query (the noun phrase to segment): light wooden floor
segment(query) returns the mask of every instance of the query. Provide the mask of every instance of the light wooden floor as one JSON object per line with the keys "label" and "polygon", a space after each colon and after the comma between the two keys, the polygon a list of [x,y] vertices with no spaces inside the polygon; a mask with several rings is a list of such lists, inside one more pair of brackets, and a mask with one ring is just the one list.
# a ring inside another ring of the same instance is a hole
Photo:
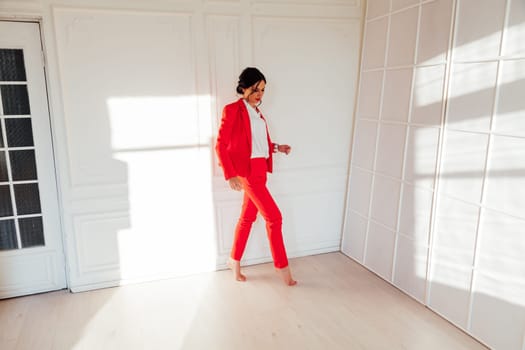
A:
{"label": "light wooden floor", "polygon": [[0,349],[29,349],[33,350],[58,349],[204,349],[288,349],[419,349],[487,349],[480,344],[420,304],[411,299],[340,253],[333,253],[294,259],[290,262],[299,283],[296,287],[285,287],[274,273],[272,265],[266,264],[249,267],[244,270],[249,280],[245,283],[234,282],[229,270],[171,280],[133,285],[75,294],[62,291],[0,301]]}

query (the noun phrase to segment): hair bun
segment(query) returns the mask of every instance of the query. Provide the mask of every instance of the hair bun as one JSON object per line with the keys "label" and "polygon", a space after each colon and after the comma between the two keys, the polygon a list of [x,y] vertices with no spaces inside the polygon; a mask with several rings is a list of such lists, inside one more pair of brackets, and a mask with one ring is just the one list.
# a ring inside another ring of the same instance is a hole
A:
{"label": "hair bun", "polygon": [[246,67],[241,73],[239,77],[238,84],[236,90],[238,94],[243,94],[243,90],[247,88],[256,84],[257,82],[262,81],[266,82],[265,76],[258,69],[254,67]]}

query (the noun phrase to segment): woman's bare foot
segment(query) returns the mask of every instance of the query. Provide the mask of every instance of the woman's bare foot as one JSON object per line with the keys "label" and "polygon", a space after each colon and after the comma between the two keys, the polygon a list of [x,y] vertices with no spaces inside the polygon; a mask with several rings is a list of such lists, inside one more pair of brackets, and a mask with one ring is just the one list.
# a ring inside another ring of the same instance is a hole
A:
{"label": "woman's bare foot", "polygon": [[287,268],[280,269],[276,269],[276,270],[280,275],[285,284],[289,286],[293,286],[297,284],[297,280],[296,282],[292,277],[291,272],[289,267],[285,267]]}
{"label": "woman's bare foot", "polygon": [[241,274],[240,269],[240,261],[235,260],[230,257],[227,262],[227,266],[233,271],[235,279],[238,281],[242,281],[242,282],[246,281],[246,279],[245,275]]}

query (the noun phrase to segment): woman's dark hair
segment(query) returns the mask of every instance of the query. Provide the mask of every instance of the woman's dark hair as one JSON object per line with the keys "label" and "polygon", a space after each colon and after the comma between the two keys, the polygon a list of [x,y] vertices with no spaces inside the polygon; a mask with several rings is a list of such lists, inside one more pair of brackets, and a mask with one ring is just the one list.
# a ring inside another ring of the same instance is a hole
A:
{"label": "woman's dark hair", "polygon": [[265,77],[257,68],[253,67],[247,67],[241,72],[236,90],[238,94],[243,94],[243,89],[249,88],[255,84],[260,81],[264,81],[266,83]]}

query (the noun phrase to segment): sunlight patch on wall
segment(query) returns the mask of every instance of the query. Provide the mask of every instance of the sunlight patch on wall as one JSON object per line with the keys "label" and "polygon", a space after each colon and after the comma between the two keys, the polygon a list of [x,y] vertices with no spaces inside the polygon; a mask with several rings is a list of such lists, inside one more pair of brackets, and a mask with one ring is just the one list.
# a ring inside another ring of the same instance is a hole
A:
{"label": "sunlight patch on wall", "polygon": [[439,129],[434,128],[416,127],[411,127],[410,129],[407,147],[407,152],[405,168],[405,179],[419,186],[431,189],[433,188],[436,165],[437,149],[439,134]]}
{"label": "sunlight patch on wall", "polygon": [[511,8],[509,14],[509,25],[505,29],[505,39],[503,45],[503,53],[506,55],[518,55],[522,56],[525,55],[525,39],[525,1],[515,0],[511,2]]}
{"label": "sunlight patch on wall", "polygon": [[113,150],[138,149],[145,147],[168,147],[192,145],[198,144],[199,126],[199,119],[197,105],[198,101],[196,96],[158,97],[143,96],[139,97],[128,97],[110,98],[107,103],[110,117],[111,141]]}
{"label": "sunlight patch on wall", "polygon": [[[443,86],[445,69],[443,64],[442,66],[420,67],[416,68],[414,91],[414,106],[417,108],[438,104],[439,108],[437,112],[440,117],[441,111],[441,104],[443,97]],[[435,122],[438,126],[440,122],[440,118],[439,117]]]}
{"label": "sunlight patch on wall", "polygon": [[203,136],[209,142],[201,145],[199,138],[198,98],[194,96],[178,97],[137,97],[112,98],[107,102],[110,114],[111,136],[114,158],[126,163],[128,171],[129,228],[119,232],[120,271],[122,279],[159,278],[185,275],[198,272],[216,270],[216,241],[211,182],[212,172],[211,149],[208,136]]}

